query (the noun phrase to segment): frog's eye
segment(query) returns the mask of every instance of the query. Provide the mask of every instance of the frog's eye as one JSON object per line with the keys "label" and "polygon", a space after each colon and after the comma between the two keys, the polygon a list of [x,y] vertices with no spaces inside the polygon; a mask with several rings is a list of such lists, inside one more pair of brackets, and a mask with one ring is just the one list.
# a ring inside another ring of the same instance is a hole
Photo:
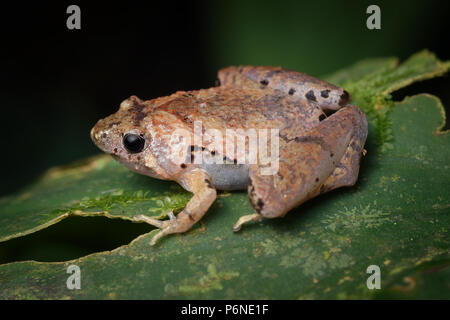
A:
{"label": "frog's eye", "polygon": [[126,134],[123,138],[123,144],[126,149],[131,153],[137,153],[141,152],[144,148],[145,144],[145,140],[141,136],[134,134]]}

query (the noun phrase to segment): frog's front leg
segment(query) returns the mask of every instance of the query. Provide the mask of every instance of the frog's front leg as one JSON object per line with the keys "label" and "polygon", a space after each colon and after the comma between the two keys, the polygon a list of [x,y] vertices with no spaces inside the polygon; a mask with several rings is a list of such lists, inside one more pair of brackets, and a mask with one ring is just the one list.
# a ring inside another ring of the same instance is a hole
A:
{"label": "frog's front leg", "polygon": [[[311,198],[319,194],[322,186],[326,185],[326,191],[342,185],[350,185],[354,183],[358,174],[360,158],[367,135],[367,123],[364,114],[356,107],[350,105],[341,109],[321,122],[313,129],[304,135],[288,141],[280,152],[278,173],[271,175],[262,175],[259,165],[253,165],[250,169],[250,175],[251,183],[249,187],[249,198],[255,210],[261,217],[253,215],[241,218],[241,222],[252,221],[262,217],[267,218],[282,217],[290,210]],[[344,168],[346,173],[334,177],[333,175],[339,167]]]}
{"label": "frog's front leg", "polygon": [[151,240],[150,244],[154,245],[158,240],[166,235],[176,233],[182,233],[188,231],[195,223],[199,221],[209,208],[216,198],[216,190],[211,184],[209,175],[203,169],[193,169],[182,176],[178,181],[186,190],[195,193],[182,211],[175,217],[171,215],[170,220],[162,221],[145,216],[142,215],[135,217],[135,221],[142,221],[153,225],[161,229]]}

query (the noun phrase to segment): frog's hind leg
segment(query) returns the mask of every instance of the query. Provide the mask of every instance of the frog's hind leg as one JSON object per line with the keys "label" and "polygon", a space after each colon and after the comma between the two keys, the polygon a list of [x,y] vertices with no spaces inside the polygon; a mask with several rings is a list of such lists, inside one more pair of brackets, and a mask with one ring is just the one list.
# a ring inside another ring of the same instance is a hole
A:
{"label": "frog's hind leg", "polygon": [[311,197],[328,192],[341,187],[353,186],[358,179],[361,155],[365,155],[366,151],[364,148],[364,144],[367,136],[367,123],[364,117],[361,116],[360,118],[356,117],[355,128],[355,133],[352,137],[343,155],[336,166],[333,172],[325,181],[314,193]]}
{"label": "frog's hind leg", "polygon": [[360,166],[360,156],[361,154],[365,155],[366,150],[362,148],[364,143],[359,137],[353,138],[340,162],[330,176],[316,192],[318,194],[322,194],[341,187],[352,186],[355,184],[358,179],[359,170]]}
{"label": "frog's hind leg", "polygon": [[[251,183],[249,187],[249,199],[257,213],[266,218],[282,217],[290,210],[320,193],[321,187],[330,190],[339,186],[350,185],[356,181],[361,153],[367,134],[367,123],[364,115],[356,106],[346,106],[321,122],[313,129],[302,136],[288,141],[280,151],[278,173],[271,175],[262,175],[259,165],[253,165],[250,170]],[[336,177],[331,175],[336,172]]]}
{"label": "frog's hind leg", "polygon": [[200,220],[209,208],[216,198],[216,190],[211,184],[209,175],[204,171],[200,169],[195,169],[186,173],[185,173],[179,182],[186,189],[194,193],[193,196],[182,211],[177,216],[169,215],[170,220],[162,221],[141,215],[135,217],[134,220],[148,223],[161,229],[151,240],[150,244],[153,245],[161,238],[169,234],[178,233],[182,233],[188,231],[194,224]]}

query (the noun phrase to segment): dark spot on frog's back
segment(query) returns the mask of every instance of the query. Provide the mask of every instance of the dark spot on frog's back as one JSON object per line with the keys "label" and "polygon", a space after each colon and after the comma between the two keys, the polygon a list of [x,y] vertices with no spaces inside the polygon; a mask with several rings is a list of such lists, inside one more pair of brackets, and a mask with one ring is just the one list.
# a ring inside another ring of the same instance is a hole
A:
{"label": "dark spot on frog's back", "polygon": [[192,121],[189,117],[188,115],[185,115],[183,118],[185,122],[190,124],[191,122],[192,124]]}
{"label": "dark spot on frog's back", "polygon": [[341,106],[345,106],[349,101],[350,100],[350,96],[348,92],[344,90],[343,94],[340,97],[339,105]]}
{"label": "dark spot on frog's back", "polygon": [[309,90],[305,95],[306,98],[311,101],[317,101],[313,91],[311,90]]}
{"label": "dark spot on frog's back", "polygon": [[140,103],[136,99],[134,100],[133,101],[133,105],[131,110],[134,114],[134,119],[135,125],[139,125],[141,121],[142,120],[146,117],[146,113],[142,111],[145,105]]}
{"label": "dark spot on frog's back", "polygon": [[269,83],[267,79],[263,79],[265,80],[261,80],[260,82],[263,86],[267,86]]}
{"label": "dark spot on frog's back", "polygon": [[266,78],[270,78],[274,75],[282,72],[282,70],[271,70],[273,71],[269,71],[265,76]]}
{"label": "dark spot on frog's back", "polygon": [[297,138],[293,139],[297,142],[311,143],[320,145],[323,149],[327,150],[331,150],[331,146],[327,144],[325,140],[322,138],[318,136],[303,136],[299,137],[295,137]]}
{"label": "dark spot on frog's back", "polygon": [[146,114],[141,111],[139,111],[136,115],[136,120],[140,122],[141,120],[145,118]]}
{"label": "dark spot on frog's back", "polygon": [[328,98],[329,96],[329,94],[330,90],[325,90],[321,91],[321,96],[324,98]]}

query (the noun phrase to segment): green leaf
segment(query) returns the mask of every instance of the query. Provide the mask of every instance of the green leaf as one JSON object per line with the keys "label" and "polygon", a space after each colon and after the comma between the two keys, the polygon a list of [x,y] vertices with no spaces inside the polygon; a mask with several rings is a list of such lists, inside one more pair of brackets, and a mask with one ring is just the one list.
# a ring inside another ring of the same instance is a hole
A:
{"label": "green leaf", "polygon": [[327,77],[326,80],[346,88],[352,95],[352,103],[360,107],[370,118],[374,126],[375,140],[379,147],[379,151],[383,152],[391,148],[393,139],[392,130],[392,124],[388,114],[391,110],[393,105],[390,95],[391,93],[416,81],[420,81],[442,75],[450,69],[450,62],[442,62],[438,60],[434,54],[424,50],[413,55],[403,63],[399,65],[397,58],[371,59],[361,61],[350,67]]}
{"label": "green leaf", "polygon": [[[450,135],[441,131],[445,123],[445,112],[439,100],[434,96],[420,94],[395,103],[390,100],[390,92],[414,81],[439,75],[449,68],[449,64],[441,62],[424,50],[400,65],[393,59],[366,60],[328,77],[352,92],[355,105],[359,105],[369,114],[370,129],[359,180],[355,187],[338,190],[311,200],[288,213],[285,218],[268,220],[244,227],[239,233],[233,233],[230,228],[239,217],[253,212],[245,192],[222,193],[200,223],[187,233],[169,236],[153,247],[149,246],[153,231],[115,250],[96,253],[70,261],[51,263],[28,261],[0,265],[0,298],[7,299],[115,299],[176,299],[181,298],[252,299],[449,298],[448,281],[450,273],[450,238],[448,234],[450,223],[449,183]],[[130,220],[134,215],[143,214],[165,217],[169,210],[180,211],[192,195],[174,183],[152,179],[134,173],[105,156],[98,156],[68,167],[52,169],[39,180],[19,194],[0,199],[0,240],[4,241],[32,233],[56,223],[70,215],[90,216],[97,215]],[[66,289],[67,266],[77,264],[81,270],[81,290]],[[381,270],[381,290],[369,290],[366,285],[369,265],[378,265]],[[380,154],[375,150],[381,145],[384,152]]]}

